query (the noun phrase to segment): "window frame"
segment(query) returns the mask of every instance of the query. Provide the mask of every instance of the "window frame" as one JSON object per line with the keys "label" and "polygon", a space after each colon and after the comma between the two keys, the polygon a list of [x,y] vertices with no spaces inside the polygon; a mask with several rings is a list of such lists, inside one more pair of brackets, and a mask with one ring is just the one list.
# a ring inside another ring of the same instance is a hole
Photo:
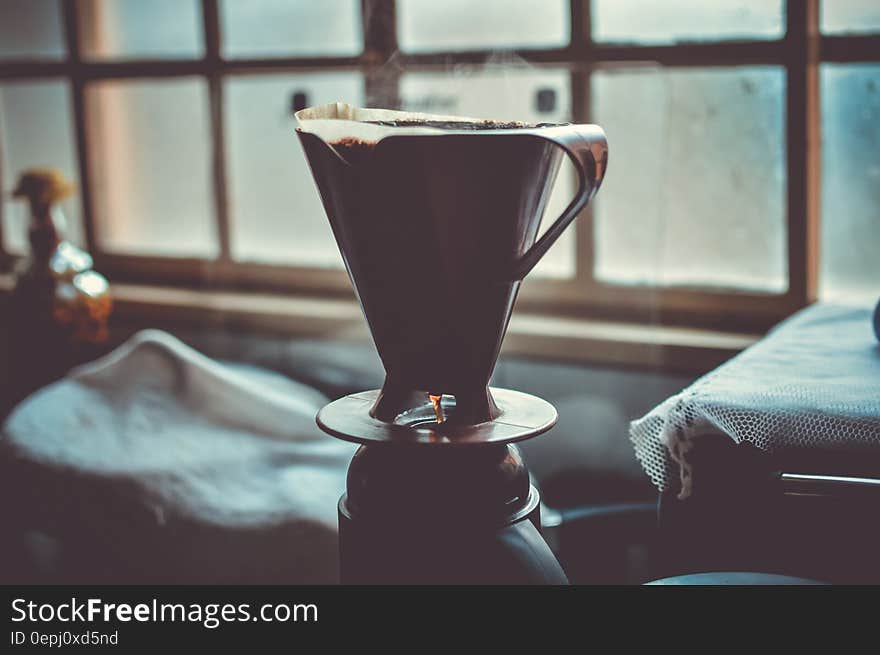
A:
{"label": "window frame", "polygon": [[[238,262],[231,258],[223,90],[223,80],[230,76],[358,70],[363,76],[368,105],[395,103],[400,73],[381,66],[395,52],[401,67],[408,71],[441,70],[452,64],[480,64],[498,50],[412,53],[398,53],[395,0],[361,0],[363,51],[360,55],[337,57],[224,58],[221,53],[221,25],[218,0],[200,0],[204,47],[203,56],[190,59],[92,61],[82,56],[78,1],[60,0],[68,56],[59,61],[29,60],[0,62],[0,82],[12,79],[55,79],[69,81],[80,181],[83,224],[86,244],[97,268],[116,281],[204,288],[244,289],[351,298],[350,282],[343,270]],[[647,62],[665,67],[702,67],[744,65],[775,65],[785,69],[786,210],[788,289],[780,294],[708,288],[628,286],[601,282],[593,277],[593,212],[589,206],[578,220],[576,232],[576,275],[569,279],[529,278],[524,285],[519,305],[530,311],[619,320],[746,330],[762,330],[816,299],[819,246],[820,135],[818,63],[880,61],[880,35],[820,35],[819,30],[819,0],[785,0],[785,34],[774,40],[742,40],[648,45],[595,43],[591,37],[590,0],[570,0],[571,38],[567,46],[545,49],[511,49],[512,53],[535,66],[566,67],[570,71],[573,120],[587,123],[590,112],[590,74],[606,66]],[[102,251],[96,230],[89,137],[94,131],[85,98],[89,85],[103,80],[181,77],[199,77],[207,82],[212,155],[210,164],[219,255],[215,260],[120,254]],[[0,231],[0,265],[16,259],[2,252],[2,235]]]}

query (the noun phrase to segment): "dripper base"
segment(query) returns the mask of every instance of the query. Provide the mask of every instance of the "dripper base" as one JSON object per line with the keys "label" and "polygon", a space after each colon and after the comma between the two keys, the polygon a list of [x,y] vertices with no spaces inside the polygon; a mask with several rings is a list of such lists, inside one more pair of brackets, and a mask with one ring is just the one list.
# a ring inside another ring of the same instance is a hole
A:
{"label": "dripper base", "polygon": [[[437,422],[431,401],[426,397],[424,406],[418,406],[388,422],[372,417],[370,411],[380,394],[380,390],[360,392],[338,399],[321,409],[316,418],[318,426],[325,432],[335,437],[360,444],[383,443],[426,446],[512,443],[539,435],[553,427],[558,417],[556,410],[550,403],[540,398],[517,391],[492,387],[491,392],[499,411],[496,419],[467,426],[453,421]],[[454,403],[443,406],[454,413]]]}

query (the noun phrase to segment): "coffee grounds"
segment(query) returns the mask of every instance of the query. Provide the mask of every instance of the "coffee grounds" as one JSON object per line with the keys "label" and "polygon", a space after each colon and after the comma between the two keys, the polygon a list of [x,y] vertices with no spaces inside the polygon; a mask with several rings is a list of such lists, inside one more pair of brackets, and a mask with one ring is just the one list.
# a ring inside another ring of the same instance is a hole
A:
{"label": "coffee grounds", "polygon": [[[502,121],[487,120],[478,122],[468,121],[432,121],[412,120],[390,121],[364,121],[365,123],[389,127],[422,127],[446,130],[472,131],[493,130],[532,129],[538,128],[555,127],[562,124],[544,123],[531,124],[519,122],[500,122]],[[353,137],[344,137],[330,143],[338,153],[350,164],[357,164],[366,160],[377,143]]]}
{"label": "coffee grounds", "polygon": [[470,121],[446,121],[424,120],[378,121],[365,121],[366,123],[389,127],[420,127],[450,130],[464,130],[468,131],[491,130],[529,129],[558,126],[560,124],[550,123],[540,123],[534,124],[519,122],[507,122],[488,120],[478,122]]}

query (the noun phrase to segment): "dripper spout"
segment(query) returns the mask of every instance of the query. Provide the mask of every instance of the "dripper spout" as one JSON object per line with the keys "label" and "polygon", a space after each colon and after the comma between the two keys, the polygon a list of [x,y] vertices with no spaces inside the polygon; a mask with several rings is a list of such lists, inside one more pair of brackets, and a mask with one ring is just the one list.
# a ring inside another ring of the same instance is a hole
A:
{"label": "dripper spout", "polygon": [[501,413],[488,387],[470,390],[461,389],[444,393],[420,391],[394,381],[393,376],[389,375],[370,411],[370,415],[381,421],[403,425],[430,422],[442,425],[455,426],[477,425],[497,419]]}

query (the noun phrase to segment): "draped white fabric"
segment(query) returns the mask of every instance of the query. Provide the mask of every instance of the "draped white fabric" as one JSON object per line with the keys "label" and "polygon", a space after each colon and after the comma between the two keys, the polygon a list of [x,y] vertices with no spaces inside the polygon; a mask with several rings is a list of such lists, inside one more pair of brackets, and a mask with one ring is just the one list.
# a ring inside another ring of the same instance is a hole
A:
{"label": "draped white fabric", "polygon": [[[313,418],[326,399],[312,388],[268,372],[218,363],[198,353],[167,333],[153,330],[141,332],[102,359],[73,371],[68,377],[39,391],[21,404],[9,418],[4,429],[4,444],[23,459],[56,473],[74,497],[82,480],[97,479],[110,482],[133,507],[150,507],[157,517],[154,538],[180,538],[180,524],[196,531],[199,526],[232,539],[237,532],[249,534],[251,550],[240,555],[278,568],[279,582],[332,581],[336,575],[336,503],[344,488],[345,470],[355,447],[321,434]],[[253,537],[263,531],[293,535],[288,543],[263,543]],[[95,522],[114,521],[119,517],[101,517],[101,507],[87,508]],[[118,526],[106,525],[108,532],[125,534]],[[211,579],[210,570],[195,579]],[[150,558],[150,553],[137,553],[138,557]],[[137,542],[127,545],[137,552]]]}
{"label": "draped white fabric", "polygon": [[630,436],[643,467],[660,490],[668,490],[675,475],[681,476],[681,497],[687,497],[691,490],[692,473],[687,455],[697,438],[712,434],[725,436],[737,443],[746,442],[771,453],[793,447],[822,449],[858,453],[880,449],[880,348],[872,330],[872,308],[819,304],[806,308],[780,324],[763,339],[678,394],[670,398],[642,418],[631,423]]}

